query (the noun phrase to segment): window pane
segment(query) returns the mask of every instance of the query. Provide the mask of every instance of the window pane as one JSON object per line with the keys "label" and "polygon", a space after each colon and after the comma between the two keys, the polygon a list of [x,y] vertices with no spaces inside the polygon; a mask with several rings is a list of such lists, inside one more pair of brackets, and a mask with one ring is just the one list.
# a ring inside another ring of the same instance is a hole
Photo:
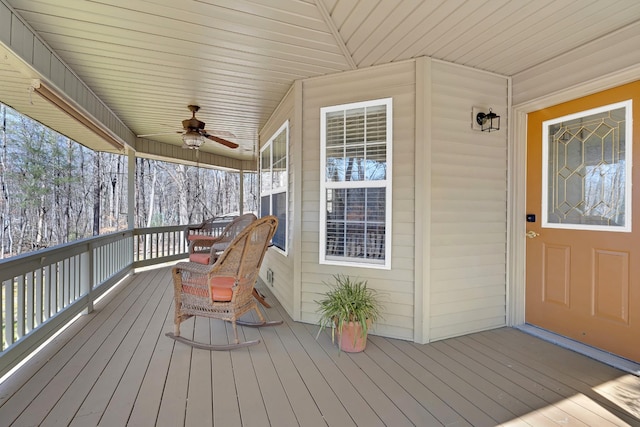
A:
{"label": "window pane", "polygon": [[340,147],[344,145],[344,113],[341,111],[339,112],[328,113],[326,116],[326,147],[340,146]]}
{"label": "window pane", "polygon": [[358,108],[346,110],[344,114],[344,128],[342,113],[331,113],[327,115],[326,169],[325,174],[326,182],[350,182],[370,180],[387,180],[386,171],[387,152],[386,147],[386,106],[375,106],[366,108]]}
{"label": "window pane", "polygon": [[380,106],[367,107],[367,124],[366,128],[367,132],[366,137],[367,142],[382,142],[386,141],[386,125],[387,121],[386,114],[386,106],[380,104]]}
{"label": "window pane", "polygon": [[261,177],[261,192],[263,192],[271,190],[272,183],[271,174],[271,145],[270,145],[262,151],[261,158],[261,165],[260,169]]}
{"label": "window pane", "polygon": [[270,202],[270,196],[268,195],[266,196],[262,196],[261,198],[260,211],[260,217],[262,217],[270,215],[270,207],[271,209]]}
{"label": "window pane", "polygon": [[365,122],[364,115],[364,108],[356,108],[358,109],[347,110],[345,116],[345,140],[347,145],[352,144],[362,144],[365,136],[364,129]]}
{"label": "window pane", "polygon": [[273,189],[286,188],[286,171],[287,167],[286,150],[286,132],[283,131],[274,139],[272,145],[273,159],[273,163],[272,167],[273,171],[273,176],[272,181]]}
{"label": "window pane", "polygon": [[327,232],[326,245],[326,256],[338,256],[356,258],[385,260],[385,246],[386,188],[354,188],[352,189],[327,189],[327,203],[326,228]]}
{"label": "window pane", "polygon": [[386,173],[387,168],[386,157],[386,144],[369,144],[367,147],[367,152],[366,157],[367,159],[365,177],[366,180],[383,180],[387,178]]}
{"label": "window pane", "polygon": [[345,151],[345,161],[346,165],[345,176],[346,181],[364,181],[364,159],[365,147],[362,145],[357,145],[355,146],[347,146]]}
{"label": "window pane", "polygon": [[283,250],[285,250],[286,246],[287,215],[286,214],[286,192],[273,194],[272,199],[273,206],[272,209],[272,214],[276,216],[279,220],[278,227],[272,241],[274,245]]}

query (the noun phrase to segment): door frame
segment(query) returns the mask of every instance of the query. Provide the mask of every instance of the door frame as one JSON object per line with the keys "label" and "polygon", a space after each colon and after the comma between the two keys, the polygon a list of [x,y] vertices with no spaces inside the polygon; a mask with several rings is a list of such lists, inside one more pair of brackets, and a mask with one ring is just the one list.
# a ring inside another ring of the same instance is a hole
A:
{"label": "door frame", "polygon": [[594,80],[582,83],[563,90],[554,92],[542,97],[513,106],[511,108],[508,142],[510,149],[508,164],[508,201],[507,205],[508,225],[507,252],[508,256],[507,277],[507,326],[520,326],[525,324],[526,257],[526,241],[525,237],[526,229],[526,161],[527,125],[528,113],[635,81],[640,79],[640,63],[639,65],[615,72]]}

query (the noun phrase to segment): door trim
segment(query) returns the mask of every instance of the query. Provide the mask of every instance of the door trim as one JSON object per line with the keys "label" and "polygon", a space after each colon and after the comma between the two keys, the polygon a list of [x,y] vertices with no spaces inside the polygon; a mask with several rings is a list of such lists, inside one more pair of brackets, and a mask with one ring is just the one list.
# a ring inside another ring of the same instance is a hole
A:
{"label": "door trim", "polygon": [[541,109],[635,81],[640,79],[640,64],[633,66],[569,88],[529,101],[511,107],[511,117],[509,129],[509,141],[508,146],[512,148],[509,154],[508,177],[508,250],[507,295],[508,304],[507,309],[507,326],[519,326],[525,324],[526,248],[525,234],[526,230],[526,153],[527,121],[528,113]]}

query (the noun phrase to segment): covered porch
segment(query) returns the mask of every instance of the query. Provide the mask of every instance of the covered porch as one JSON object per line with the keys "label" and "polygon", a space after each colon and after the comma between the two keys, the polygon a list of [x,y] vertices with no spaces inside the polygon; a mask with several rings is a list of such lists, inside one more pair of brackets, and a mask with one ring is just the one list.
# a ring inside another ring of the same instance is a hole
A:
{"label": "covered porch", "polygon": [[[214,425],[227,426],[272,425],[276,426],[355,425],[488,426],[501,425],[536,426],[559,425],[620,426],[640,424],[640,385],[639,378],[511,328],[502,328],[423,345],[375,336],[371,337],[366,352],[357,354],[338,353],[327,332],[315,340],[316,326],[292,321],[263,283],[261,287],[274,307],[266,311],[271,319],[283,319],[285,324],[272,328],[240,328],[247,339],[260,338],[260,345],[229,352],[211,352],[189,348],[164,336],[174,326],[170,266],[135,272],[94,305],[94,312],[82,316],[0,386],[0,425]],[[226,340],[230,331],[219,321],[199,320],[186,322],[183,332],[203,341]]]}

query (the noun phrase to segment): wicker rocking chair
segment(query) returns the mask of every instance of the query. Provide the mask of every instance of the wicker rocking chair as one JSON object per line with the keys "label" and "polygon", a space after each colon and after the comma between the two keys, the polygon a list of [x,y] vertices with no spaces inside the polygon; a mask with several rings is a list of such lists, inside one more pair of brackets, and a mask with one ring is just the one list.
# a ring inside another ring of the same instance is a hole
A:
{"label": "wicker rocking chair", "polygon": [[[258,344],[259,340],[239,342],[236,324],[247,326],[270,326],[282,324],[282,321],[266,321],[252,293],[264,255],[275,232],[278,221],[275,216],[267,216],[253,222],[241,231],[218,258],[214,265],[206,265],[189,262],[177,263],[173,270],[175,309],[175,331],[165,335],[178,341],[198,348],[210,350],[228,350]],[[235,339],[234,343],[219,345],[202,344],[180,336],[180,323],[193,316],[200,316],[232,322]],[[251,310],[255,310],[260,322],[246,322],[238,319]]]}
{"label": "wicker rocking chair", "polygon": [[218,256],[245,227],[257,219],[254,214],[250,213],[235,217],[223,230],[219,236],[215,236],[202,234],[192,234],[188,236],[189,241],[189,257],[190,261],[205,264],[214,264]]}
{"label": "wicker rocking chair", "polygon": [[[215,237],[203,235],[191,235],[189,249],[189,261],[202,264],[211,265],[215,263],[219,256],[242,230],[258,218],[253,214],[249,213],[236,217],[233,221],[227,225],[219,236]],[[261,304],[267,308],[271,307],[266,301],[265,296],[260,292],[254,288],[253,292],[254,296]]]}

